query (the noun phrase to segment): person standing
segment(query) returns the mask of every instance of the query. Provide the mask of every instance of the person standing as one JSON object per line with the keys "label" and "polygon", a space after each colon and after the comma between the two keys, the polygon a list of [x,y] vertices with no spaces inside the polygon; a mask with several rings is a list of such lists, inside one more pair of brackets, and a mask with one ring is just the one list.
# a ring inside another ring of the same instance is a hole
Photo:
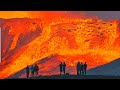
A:
{"label": "person standing", "polygon": [[35,70],[36,78],[38,76],[39,68],[37,64],[35,64],[34,70],[35,68],[34,72]]}
{"label": "person standing", "polygon": [[83,64],[84,63],[81,63],[80,72],[81,75],[84,75]]}
{"label": "person standing", "polygon": [[62,61],[59,66],[60,68],[60,76],[62,74],[63,68]]}
{"label": "person standing", "polygon": [[31,66],[31,76],[34,77],[34,66]]}
{"label": "person standing", "polygon": [[86,76],[87,67],[87,63],[85,61],[84,68],[84,73]]}
{"label": "person standing", "polygon": [[26,77],[29,78],[29,66],[27,64],[26,71]]}
{"label": "person standing", "polygon": [[66,72],[66,63],[64,61],[63,66],[63,71],[65,75]]}
{"label": "person standing", "polygon": [[81,74],[80,73],[80,62],[78,62],[77,65],[77,75]]}

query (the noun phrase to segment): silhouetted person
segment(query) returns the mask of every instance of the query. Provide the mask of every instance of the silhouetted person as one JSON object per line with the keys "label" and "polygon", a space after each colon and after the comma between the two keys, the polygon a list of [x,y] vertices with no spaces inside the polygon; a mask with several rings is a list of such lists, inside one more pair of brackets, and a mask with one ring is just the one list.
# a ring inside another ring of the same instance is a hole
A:
{"label": "silhouetted person", "polygon": [[29,66],[27,66],[26,69],[26,77],[29,78]]}
{"label": "silhouetted person", "polygon": [[85,61],[84,68],[84,73],[86,76],[87,67],[87,63]]}
{"label": "silhouetted person", "polygon": [[77,75],[81,74],[80,73],[80,62],[78,62],[77,65]]}
{"label": "silhouetted person", "polygon": [[64,62],[62,66],[63,66],[63,71],[65,75],[66,72],[66,63]]}
{"label": "silhouetted person", "polygon": [[84,68],[83,63],[81,63],[80,72],[81,75],[85,74],[84,73],[83,66]]}
{"label": "silhouetted person", "polygon": [[60,76],[62,74],[63,68],[62,61],[59,66],[60,68]]}
{"label": "silhouetted person", "polygon": [[34,70],[36,74],[37,77],[38,75],[39,68],[37,64],[35,64],[34,69]]}
{"label": "silhouetted person", "polygon": [[34,76],[34,66],[31,66],[31,74],[33,78]]}

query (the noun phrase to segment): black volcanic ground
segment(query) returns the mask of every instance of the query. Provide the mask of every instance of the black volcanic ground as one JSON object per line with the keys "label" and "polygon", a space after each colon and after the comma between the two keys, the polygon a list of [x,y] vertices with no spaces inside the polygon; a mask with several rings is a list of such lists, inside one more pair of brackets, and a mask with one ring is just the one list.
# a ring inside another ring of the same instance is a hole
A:
{"label": "black volcanic ground", "polygon": [[[60,75],[62,76],[58,75],[53,75],[51,76],[41,76],[32,78],[27,78],[29,79],[120,79],[120,76],[112,76],[98,75],[86,75],[82,76],[74,75]],[[19,78],[20,79],[28,79],[26,78]],[[18,79],[18,78],[14,78],[14,79]]]}

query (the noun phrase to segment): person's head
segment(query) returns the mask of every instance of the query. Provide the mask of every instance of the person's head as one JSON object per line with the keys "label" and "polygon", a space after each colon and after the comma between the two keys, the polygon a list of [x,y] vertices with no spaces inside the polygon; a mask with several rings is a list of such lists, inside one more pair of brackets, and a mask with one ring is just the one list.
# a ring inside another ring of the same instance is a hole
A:
{"label": "person's head", "polygon": [[82,62],[81,64],[83,64]]}
{"label": "person's head", "polygon": [[64,63],[65,65],[65,62]]}
{"label": "person's head", "polygon": [[85,64],[87,64],[86,61]]}
{"label": "person's head", "polygon": [[61,63],[62,65],[62,62]]}

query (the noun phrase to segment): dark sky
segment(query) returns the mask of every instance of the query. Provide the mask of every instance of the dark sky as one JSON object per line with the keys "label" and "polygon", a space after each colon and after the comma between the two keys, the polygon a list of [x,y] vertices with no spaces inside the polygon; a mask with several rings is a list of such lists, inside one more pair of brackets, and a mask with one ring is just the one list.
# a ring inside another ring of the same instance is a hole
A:
{"label": "dark sky", "polygon": [[111,19],[120,19],[120,11],[73,11],[75,12],[73,13],[78,15],[82,13],[86,13],[88,17],[98,16],[98,18],[106,20]]}

